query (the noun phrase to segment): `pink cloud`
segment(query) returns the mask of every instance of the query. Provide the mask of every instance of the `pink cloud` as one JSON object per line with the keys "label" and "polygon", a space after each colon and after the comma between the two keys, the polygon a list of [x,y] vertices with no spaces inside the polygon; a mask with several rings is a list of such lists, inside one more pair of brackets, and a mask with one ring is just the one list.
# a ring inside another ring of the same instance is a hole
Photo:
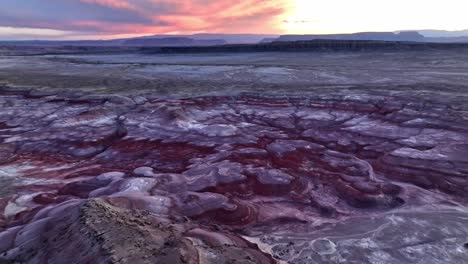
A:
{"label": "pink cloud", "polygon": [[122,9],[126,9],[135,10],[136,8],[135,6],[131,4],[127,1],[123,0],[78,0],[81,2],[89,4],[94,4],[108,7]]}
{"label": "pink cloud", "polygon": [[[151,12],[135,7],[142,15],[147,16],[155,22],[154,24],[124,23],[112,23],[96,21],[77,21],[73,23],[73,28],[87,28],[96,30],[121,34],[160,34],[177,32],[182,33],[213,32],[242,33],[265,33],[278,32],[277,26],[282,19],[277,18],[287,9],[287,1],[281,0],[266,1],[262,0],[249,0],[240,2],[226,1],[216,1],[208,2],[202,5],[200,0],[196,1],[170,1],[176,8],[166,13],[153,15]],[[83,1],[106,2],[107,6],[129,8],[129,7],[115,3],[117,1],[101,0],[85,0]]]}
{"label": "pink cloud", "polygon": [[[6,0],[12,3],[10,8],[19,8],[17,17],[7,17],[2,20],[2,13],[0,9],[0,26],[19,26],[87,32],[94,34],[148,34],[218,32],[233,33],[279,33],[279,24],[285,19],[280,16],[286,12],[290,4],[290,0],[246,0],[242,1],[222,0],[140,0],[136,1],[124,0],[70,0],[56,3],[56,6],[46,5],[37,9],[23,10],[31,7],[23,2],[20,7],[15,7],[12,0]],[[58,8],[62,9],[64,14],[56,14],[52,12]],[[21,15],[25,13],[35,14],[25,17]],[[27,2],[40,0],[23,0]]]}
{"label": "pink cloud", "polygon": [[243,2],[225,1],[214,1],[208,4],[202,6],[196,1],[180,1],[180,5],[176,13],[158,16],[154,16],[154,19],[160,19],[174,25],[174,29],[178,29],[178,31],[190,31],[221,32],[219,31],[234,33],[259,33],[278,32],[277,26],[281,20],[278,17],[286,11],[288,6],[288,1],[282,0],[274,0],[270,1],[258,0],[248,0]]}

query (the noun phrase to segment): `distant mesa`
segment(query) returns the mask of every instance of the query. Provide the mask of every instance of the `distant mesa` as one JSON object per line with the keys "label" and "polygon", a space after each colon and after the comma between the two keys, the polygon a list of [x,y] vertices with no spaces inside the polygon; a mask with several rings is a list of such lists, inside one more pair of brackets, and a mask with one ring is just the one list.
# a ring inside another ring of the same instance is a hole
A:
{"label": "distant mesa", "polygon": [[462,36],[458,37],[427,37],[425,38],[426,42],[430,42],[445,43],[468,43],[468,36]]}
{"label": "distant mesa", "polygon": [[265,38],[263,39],[259,42],[260,44],[271,43],[277,40],[274,38]]}
{"label": "distant mesa", "polygon": [[336,40],[364,40],[387,41],[405,41],[420,42],[424,42],[425,40],[424,36],[419,33],[415,31],[410,31],[406,32],[395,33],[391,32],[366,32],[347,34],[337,34],[315,35],[284,35],[279,37],[274,41],[306,41],[319,39]]}
{"label": "distant mesa", "polygon": [[159,38],[178,37],[182,37],[191,38],[195,40],[206,40],[221,39],[225,40],[229,44],[253,44],[261,42],[263,39],[268,38],[273,40],[279,37],[279,35],[265,34],[227,34],[205,33],[199,33],[201,34],[183,35],[157,35],[142,37],[145,38]]}
{"label": "distant mesa", "polygon": [[168,37],[166,38],[138,38],[126,40],[123,44],[125,46],[165,46],[169,47],[176,46],[209,46],[224,45],[228,43],[225,40],[221,39],[202,39],[196,40],[191,38],[183,37]]}
{"label": "distant mesa", "polygon": [[436,37],[432,34],[433,37],[429,37],[418,31],[403,31],[399,32],[364,32],[348,34],[335,34],[313,35],[283,35],[273,41],[274,42],[307,41],[320,39],[331,40],[362,40],[385,41],[412,42],[423,42],[446,43],[468,43],[468,36],[462,36],[464,35],[457,36],[446,34],[445,35],[439,34],[443,37]]}
{"label": "distant mesa", "polygon": [[444,30],[418,30],[418,32],[428,38],[442,38],[461,37],[468,37],[468,29],[463,30],[450,31]]}
{"label": "distant mesa", "polygon": [[46,40],[0,41],[0,45],[29,46],[51,47],[68,46],[75,46],[80,47],[84,46],[103,47],[130,47],[135,46],[139,47],[150,46],[154,47],[165,46],[171,47],[182,46],[210,46],[230,44],[255,44],[260,42],[264,39],[268,39],[273,42],[280,35],[264,34],[214,34],[202,33],[204,34],[180,35],[154,35],[132,38],[105,40],[56,40],[50,41]]}
{"label": "distant mesa", "polygon": [[417,31],[379,32],[365,32],[346,34],[317,34],[295,35],[248,34],[207,34],[209,33],[186,35],[155,35],[133,38],[102,40],[56,40],[52,41],[42,40],[10,41],[0,41],[0,45],[26,46],[45,47],[61,47],[65,46],[82,47],[205,47],[229,45],[244,44],[268,44],[276,42],[289,42],[304,41],[325,40],[348,41],[378,41],[401,42],[438,43],[468,43],[468,30],[458,31],[419,30]]}

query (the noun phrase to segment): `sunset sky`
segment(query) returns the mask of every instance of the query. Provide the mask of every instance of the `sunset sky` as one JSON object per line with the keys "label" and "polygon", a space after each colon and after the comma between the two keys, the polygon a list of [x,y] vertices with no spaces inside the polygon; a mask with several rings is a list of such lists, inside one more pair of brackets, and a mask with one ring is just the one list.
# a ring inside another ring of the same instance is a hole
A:
{"label": "sunset sky", "polygon": [[347,33],[365,31],[389,31],[419,29],[438,29],[455,30],[468,29],[468,0],[462,0],[319,0],[246,0],[242,1],[228,0],[0,0],[0,39],[104,39],[156,34],[225,33],[319,34],[328,33]]}

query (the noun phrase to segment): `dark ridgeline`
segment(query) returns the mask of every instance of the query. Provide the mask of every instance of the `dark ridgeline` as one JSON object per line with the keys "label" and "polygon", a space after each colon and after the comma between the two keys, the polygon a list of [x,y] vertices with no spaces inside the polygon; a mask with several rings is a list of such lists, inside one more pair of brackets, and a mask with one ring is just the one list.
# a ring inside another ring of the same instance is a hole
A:
{"label": "dark ridgeline", "polygon": [[225,40],[221,39],[198,39],[200,40],[184,37],[168,37],[166,38],[138,38],[126,40],[123,44],[125,46],[207,46],[224,45],[228,43]]}
{"label": "dark ridgeline", "polygon": [[420,42],[386,41],[364,40],[342,40],[318,39],[309,41],[275,42],[269,43],[238,45],[228,45],[205,47],[143,47],[139,50],[145,53],[199,53],[222,52],[289,52],[312,51],[360,51],[387,50],[391,51],[406,50],[446,49],[468,48],[468,43],[430,43]]}
{"label": "dark ridgeline", "polygon": [[45,47],[76,46],[74,47],[126,47],[149,46],[211,46],[229,44],[223,39],[196,39],[185,37],[178,37],[155,37],[133,38],[127,39],[105,40],[89,40],[67,41],[43,41],[39,40],[29,41],[0,41],[0,45],[30,46]]}
{"label": "dark ridgeline", "polygon": [[373,51],[414,51],[437,50],[468,50],[468,43],[438,43],[416,42],[392,41],[352,40],[329,40],[317,39],[319,40],[284,42],[278,42],[254,44],[232,44],[211,46],[207,45],[192,46],[179,44],[175,45],[160,46],[156,45],[150,46],[143,45],[113,46],[75,46],[71,45],[63,46],[23,46],[11,45],[3,46],[0,55],[6,55],[10,56],[21,55],[48,55],[71,54],[116,54],[126,52],[149,54],[194,53],[204,53],[269,52],[321,52],[344,51],[360,52]]}
{"label": "dark ridgeline", "polygon": [[106,40],[47,41],[40,40],[22,41],[0,41],[0,45],[52,47],[72,46],[79,47],[169,47],[189,47],[210,46],[246,44],[250,45],[257,44],[264,44],[276,42],[289,42],[318,40],[377,41],[407,42],[436,43],[468,43],[468,37],[464,31],[457,32],[434,33],[427,33],[415,31],[403,31],[398,33],[390,32],[364,32],[348,34],[302,35],[285,35],[279,36],[275,35],[255,34],[204,34],[182,35],[157,35],[133,38]]}

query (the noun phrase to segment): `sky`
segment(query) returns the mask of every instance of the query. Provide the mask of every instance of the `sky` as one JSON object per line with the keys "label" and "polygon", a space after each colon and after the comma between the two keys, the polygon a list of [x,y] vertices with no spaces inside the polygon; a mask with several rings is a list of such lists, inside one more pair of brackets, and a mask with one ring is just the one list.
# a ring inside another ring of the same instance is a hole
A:
{"label": "sky", "polygon": [[106,39],[158,34],[227,33],[305,34],[320,34],[347,33],[367,31],[389,31],[423,29],[459,30],[468,29],[468,0],[314,0],[141,0],[0,0],[0,39]]}

